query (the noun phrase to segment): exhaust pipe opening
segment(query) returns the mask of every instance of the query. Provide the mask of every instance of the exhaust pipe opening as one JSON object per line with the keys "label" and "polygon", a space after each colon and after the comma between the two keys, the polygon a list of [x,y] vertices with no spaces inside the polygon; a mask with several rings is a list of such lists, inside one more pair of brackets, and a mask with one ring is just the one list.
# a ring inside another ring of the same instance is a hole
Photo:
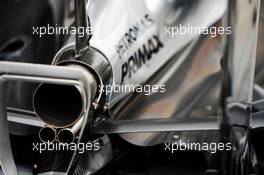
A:
{"label": "exhaust pipe opening", "polygon": [[58,141],[62,143],[71,143],[73,142],[75,137],[73,133],[68,129],[63,129],[59,131],[58,134]]}
{"label": "exhaust pipe opening", "polygon": [[74,125],[68,128],[61,129],[58,133],[58,136],[57,137],[59,142],[64,143],[72,143],[74,140],[76,136],[80,130],[83,122],[83,117],[81,117]]}
{"label": "exhaust pipe opening", "polygon": [[41,84],[35,92],[33,100],[33,106],[34,110],[39,118],[43,121],[49,125],[60,128],[69,126],[76,122],[80,117],[83,111],[83,101],[81,93],[77,87],[67,85],[47,84]]}
{"label": "exhaust pipe opening", "polygon": [[46,126],[46,127],[41,128],[39,131],[39,137],[42,142],[54,142],[56,139],[56,129]]}

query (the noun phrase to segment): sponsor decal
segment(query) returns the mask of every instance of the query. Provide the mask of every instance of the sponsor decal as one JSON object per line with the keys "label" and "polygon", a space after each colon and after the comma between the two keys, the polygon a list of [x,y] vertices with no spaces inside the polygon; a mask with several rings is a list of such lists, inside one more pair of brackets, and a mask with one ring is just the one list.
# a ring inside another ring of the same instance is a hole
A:
{"label": "sponsor decal", "polygon": [[133,55],[131,55],[127,61],[123,63],[121,68],[122,70],[122,74],[121,83],[123,83],[125,78],[129,78],[139,70],[144,65],[149,61],[151,60],[153,54],[157,53],[163,46],[163,44],[160,40],[157,35],[153,35],[152,37],[148,39],[148,41],[141,46]]}
{"label": "sponsor decal", "polygon": [[146,15],[136,23],[128,29],[128,30],[119,41],[117,45],[116,46],[116,50],[120,59],[122,59],[126,58],[126,59],[121,66],[122,74],[121,83],[123,83],[126,78],[130,78],[141,68],[149,61],[152,59],[153,55],[154,54],[158,52],[163,46],[163,44],[159,38],[158,35],[154,34],[150,37],[146,38],[147,40],[136,49],[132,54],[133,55],[127,55],[128,52],[132,46],[137,44],[137,42],[143,34],[147,32],[147,29],[150,29],[154,24],[154,20],[150,18],[150,17],[147,13]]}
{"label": "sponsor decal", "polygon": [[133,44],[135,44],[138,39],[146,30],[154,25],[154,21],[150,18],[148,14],[145,15],[145,16],[132,26],[128,29],[128,30],[119,41],[115,47],[116,47],[116,50],[120,59],[122,59]]}

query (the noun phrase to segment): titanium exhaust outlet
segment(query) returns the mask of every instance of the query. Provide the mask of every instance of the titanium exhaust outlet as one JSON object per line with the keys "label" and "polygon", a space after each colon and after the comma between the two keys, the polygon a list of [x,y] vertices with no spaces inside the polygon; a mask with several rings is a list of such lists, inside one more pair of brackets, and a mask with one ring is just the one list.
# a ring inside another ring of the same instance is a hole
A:
{"label": "titanium exhaust outlet", "polygon": [[44,142],[54,142],[56,140],[56,136],[57,134],[56,129],[48,126],[46,126],[42,128],[39,131],[39,138],[42,142],[46,143]]}
{"label": "titanium exhaust outlet", "polygon": [[80,118],[72,127],[68,128],[64,128],[59,131],[57,137],[58,141],[62,143],[70,143],[74,142],[75,136],[78,134],[81,124],[82,126],[83,118]]}
{"label": "titanium exhaust outlet", "polygon": [[[48,125],[57,128],[63,128],[68,127],[72,125],[78,121],[82,117],[83,111],[85,107],[83,102],[84,98],[82,93],[77,87],[73,86],[53,84],[42,83],[36,90],[33,97],[33,108],[38,117],[44,122]],[[89,79],[89,82],[86,83],[90,85],[92,93],[91,99],[93,99],[96,92],[97,86],[96,81],[92,73],[87,69],[86,69],[80,65],[72,63],[71,61],[70,65],[68,62],[65,66],[77,67],[82,70],[83,70],[86,75]]]}
{"label": "titanium exhaust outlet", "polygon": [[58,133],[58,141],[61,143],[72,143],[74,141],[75,137],[74,133],[68,128],[67,128],[60,130]]}

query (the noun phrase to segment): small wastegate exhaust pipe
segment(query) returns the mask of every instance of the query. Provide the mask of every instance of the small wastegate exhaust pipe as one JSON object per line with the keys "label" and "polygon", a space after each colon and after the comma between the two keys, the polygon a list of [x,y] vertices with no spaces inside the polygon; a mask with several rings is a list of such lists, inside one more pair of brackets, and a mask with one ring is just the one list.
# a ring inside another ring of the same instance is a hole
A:
{"label": "small wastegate exhaust pipe", "polygon": [[45,126],[39,130],[39,138],[42,142],[46,143],[47,142],[53,142],[55,141],[57,136],[57,132],[56,129],[48,126]]}
{"label": "small wastegate exhaust pipe", "polygon": [[80,129],[83,121],[83,117],[81,117],[72,127],[66,128],[61,129],[58,133],[57,138],[59,142],[64,143],[70,143],[74,142],[74,140]]}
{"label": "small wastegate exhaust pipe", "polygon": [[[79,88],[74,86],[53,84],[42,83],[36,90],[33,97],[33,108],[38,117],[44,122],[48,125],[57,128],[61,128],[70,127],[80,119],[83,113],[84,108],[84,96]],[[94,74],[80,65],[71,63],[64,66],[78,67],[81,71],[82,69],[86,75],[91,81],[87,82],[90,86],[91,92],[92,97],[89,99],[93,99],[97,89],[96,78],[92,75]]]}

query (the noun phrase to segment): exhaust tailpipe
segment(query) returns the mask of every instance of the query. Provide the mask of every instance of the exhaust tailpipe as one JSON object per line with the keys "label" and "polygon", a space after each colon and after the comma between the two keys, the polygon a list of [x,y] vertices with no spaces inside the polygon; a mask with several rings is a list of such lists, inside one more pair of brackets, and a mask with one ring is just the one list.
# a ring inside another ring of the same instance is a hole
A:
{"label": "exhaust tailpipe", "polygon": [[74,142],[74,140],[80,129],[83,121],[83,117],[81,117],[72,127],[68,128],[61,129],[58,133],[57,138],[59,142],[64,143],[70,143]]}
{"label": "exhaust tailpipe", "polygon": [[37,89],[34,95],[33,105],[35,111],[39,118],[47,124],[51,126],[59,127],[63,127],[68,126],[72,124],[81,116],[83,109],[83,98],[77,88],[73,86],[62,85],[48,84],[41,84]]}
{"label": "exhaust tailpipe", "polygon": [[[33,97],[33,108],[38,117],[44,122],[48,125],[57,128],[63,128],[71,126],[78,121],[81,117],[83,113],[84,107],[84,97],[81,91],[78,87],[66,85],[50,84],[42,83],[36,90]],[[93,99],[96,92],[97,86],[96,81],[92,73],[91,73],[86,69],[79,65],[72,64],[68,64],[65,66],[77,67],[83,70],[87,77],[91,80],[88,82],[91,87],[92,93],[91,91],[92,97],[89,99]]]}
{"label": "exhaust tailpipe", "polygon": [[47,142],[54,142],[56,140],[56,136],[57,134],[56,129],[48,126],[46,126],[42,128],[39,131],[39,138],[42,142],[46,143]]}

